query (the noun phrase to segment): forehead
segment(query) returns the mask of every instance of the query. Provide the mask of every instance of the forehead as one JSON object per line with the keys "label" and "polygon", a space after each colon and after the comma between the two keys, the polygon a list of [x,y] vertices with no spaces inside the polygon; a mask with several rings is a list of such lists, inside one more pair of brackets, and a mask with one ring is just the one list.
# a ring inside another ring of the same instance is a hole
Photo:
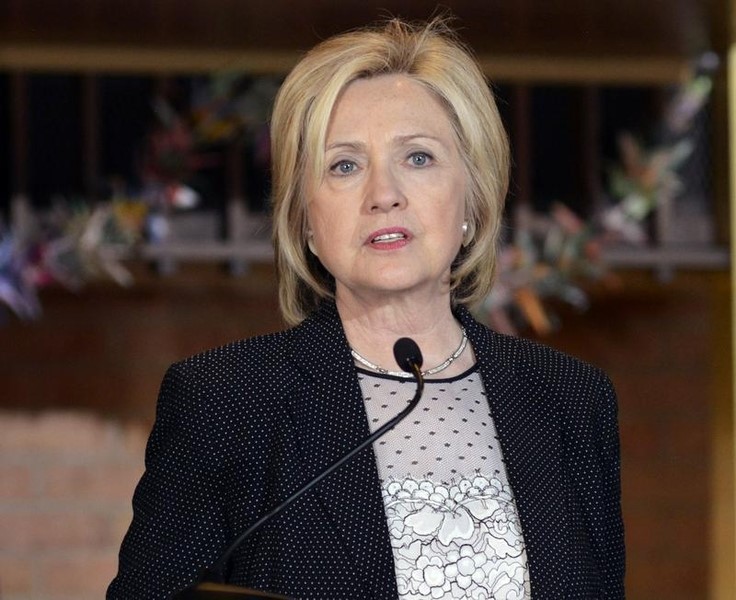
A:
{"label": "forehead", "polygon": [[355,80],[345,87],[334,106],[328,124],[326,134],[328,142],[336,137],[382,133],[408,134],[425,133],[437,136],[454,136],[453,128],[445,106],[435,93],[423,84],[406,75],[393,74]]}

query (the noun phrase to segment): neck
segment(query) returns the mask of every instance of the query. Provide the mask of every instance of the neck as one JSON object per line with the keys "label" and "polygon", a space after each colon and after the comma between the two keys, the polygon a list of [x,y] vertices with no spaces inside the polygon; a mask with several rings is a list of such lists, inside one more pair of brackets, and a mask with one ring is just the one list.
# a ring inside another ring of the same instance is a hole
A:
{"label": "neck", "polygon": [[[374,299],[367,301],[352,295],[348,296],[337,293],[336,302],[342,323],[350,346],[370,362],[390,371],[400,370],[393,356],[393,345],[399,337],[411,337],[420,346],[424,359],[423,370],[430,369],[444,362],[458,347],[462,338],[461,329],[452,312],[449,294],[419,303],[398,299],[395,295],[382,301]],[[445,370],[435,376],[446,377],[461,373],[473,364],[472,350],[469,344],[463,354]]]}

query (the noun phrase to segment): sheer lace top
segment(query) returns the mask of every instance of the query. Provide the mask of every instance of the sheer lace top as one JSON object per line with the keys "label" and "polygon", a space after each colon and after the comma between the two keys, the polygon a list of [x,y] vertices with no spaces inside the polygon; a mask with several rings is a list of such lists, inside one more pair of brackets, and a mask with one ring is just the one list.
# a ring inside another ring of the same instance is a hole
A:
{"label": "sheer lace top", "polygon": [[[507,477],[500,445],[480,375],[473,368],[454,378],[426,380],[422,400],[412,413],[374,445],[394,557],[399,595],[403,599],[433,598],[482,600],[491,598],[530,599],[529,578],[524,541],[512,491]],[[359,369],[359,379],[372,432],[400,411],[414,394],[415,382]]]}

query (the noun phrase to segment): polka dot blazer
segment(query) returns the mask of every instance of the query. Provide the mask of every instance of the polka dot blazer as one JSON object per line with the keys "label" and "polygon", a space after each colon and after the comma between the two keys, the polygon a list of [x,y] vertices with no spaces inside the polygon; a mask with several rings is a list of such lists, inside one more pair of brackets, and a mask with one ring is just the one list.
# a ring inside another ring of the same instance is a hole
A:
{"label": "polka dot blazer", "polygon": [[[190,583],[202,568],[214,562],[232,538],[370,433],[357,376],[335,305],[327,302],[310,318],[293,329],[216,348],[169,367],[161,387],[155,424],[146,449],[146,469],[133,498],[134,518],[120,550],[119,573],[108,589],[107,599],[163,599]],[[516,500],[526,542],[533,599],[623,599],[624,543],[620,506],[618,433],[615,394],[609,381],[599,370],[544,346],[489,331],[461,308],[456,310],[476,353]],[[374,455],[370,447],[259,531],[233,556],[229,581],[302,599],[397,599],[393,561]]]}

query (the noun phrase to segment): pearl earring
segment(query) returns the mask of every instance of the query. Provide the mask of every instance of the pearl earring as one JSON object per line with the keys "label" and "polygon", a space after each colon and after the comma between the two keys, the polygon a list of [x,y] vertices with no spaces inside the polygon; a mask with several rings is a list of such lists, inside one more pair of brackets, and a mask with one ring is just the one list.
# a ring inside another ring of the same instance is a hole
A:
{"label": "pearl earring", "polygon": [[464,221],[461,228],[463,236],[462,246],[465,247],[469,244],[472,238],[472,233],[468,235],[470,228],[468,221]]}

